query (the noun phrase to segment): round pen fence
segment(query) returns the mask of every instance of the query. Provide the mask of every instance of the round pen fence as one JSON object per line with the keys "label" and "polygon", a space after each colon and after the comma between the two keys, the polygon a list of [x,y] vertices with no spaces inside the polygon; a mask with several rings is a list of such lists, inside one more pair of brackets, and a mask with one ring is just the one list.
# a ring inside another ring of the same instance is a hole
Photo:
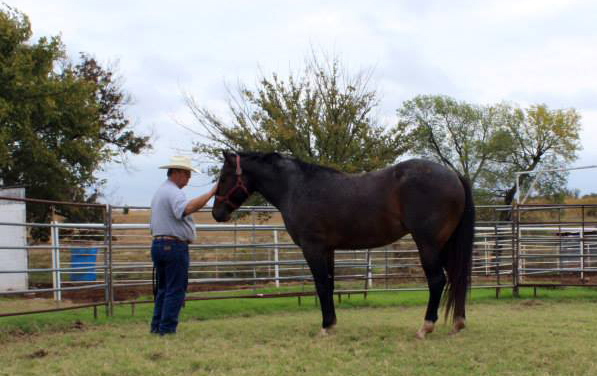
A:
{"label": "round pen fence", "polygon": [[519,205],[516,212],[515,222],[516,256],[517,263],[515,272],[517,276],[516,286],[544,286],[549,285],[584,286],[597,285],[597,213],[597,205]]}
{"label": "round pen fence", "polygon": [[[14,236],[3,236],[0,245],[0,254],[7,260],[19,252],[26,255],[26,265],[18,268],[5,264],[0,265],[0,317],[4,316],[88,307],[104,306],[108,315],[115,304],[151,302],[152,280],[152,266],[150,254],[149,208],[66,203],[11,197],[0,197],[0,202],[50,206],[55,209],[65,206],[77,206],[91,211],[101,220],[96,223],[66,223],[58,214],[46,223],[30,222],[1,217],[0,232],[10,234],[17,227],[24,238],[20,245]],[[526,205],[515,208],[512,222],[498,220],[510,207],[478,207],[478,213],[473,260],[473,288],[494,288],[499,295],[500,289],[542,285],[590,285],[597,266],[597,230],[594,206],[539,206]],[[198,239],[190,246],[189,299],[218,299],[227,298],[313,295],[314,291],[311,274],[299,248],[290,239],[278,211],[271,207],[243,207],[237,220],[224,224],[216,223],[211,217],[210,208],[194,214]],[[339,299],[345,294],[375,291],[426,290],[426,282],[420,266],[418,252],[409,235],[392,244],[378,249],[356,250],[337,250],[335,255],[336,293]],[[19,289],[4,283],[2,276],[21,276],[26,284]]]}

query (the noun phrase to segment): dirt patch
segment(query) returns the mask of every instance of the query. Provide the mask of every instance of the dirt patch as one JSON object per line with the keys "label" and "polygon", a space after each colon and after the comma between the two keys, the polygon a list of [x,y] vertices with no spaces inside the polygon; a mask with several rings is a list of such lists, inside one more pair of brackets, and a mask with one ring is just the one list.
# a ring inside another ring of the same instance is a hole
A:
{"label": "dirt patch", "polygon": [[520,302],[519,306],[525,308],[530,308],[534,307],[543,306],[544,304],[543,302],[536,300],[525,300],[521,302]]}
{"label": "dirt patch", "polygon": [[103,341],[96,342],[80,341],[82,342],[75,343],[72,347],[89,349],[92,348],[96,348],[101,346],[102,344],[103,346]]}
{"label": "dirt patch", "polygon": [[78,320],[76,321],[75,321],[71,327],[73,329],[80,330],[84,330],[86,329],[86,325],[82,322]]}
{"label": "dirt patch", "polygon": [[32,337],[32,334],[25,332],[19,329],[15,329],[13,330],[0,330],[0,346],[18,341],[27,340]]}
{"label": "dirt patch", "polygon": [[159,361],[164,359],[165,357],[162,353],[156,352],[155,353],[151,353],[148,355],[148,359],[152,361]]}
{"label": "dirt patch", "polygon": [[30,359],[34,359],[46,357],[49,353],[48,351],[44,349],[41,349],[25,356]]}

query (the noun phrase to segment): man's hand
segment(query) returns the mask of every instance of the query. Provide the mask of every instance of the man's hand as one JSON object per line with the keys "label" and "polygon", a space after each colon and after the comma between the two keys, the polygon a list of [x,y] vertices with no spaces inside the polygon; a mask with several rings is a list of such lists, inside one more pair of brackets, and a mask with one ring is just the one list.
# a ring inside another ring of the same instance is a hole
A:
{"label": "man's hand", "polygon": [[190,200],[186,206],[184,211],[183,216],[186,216],[199,210],[206,205],[210,198],[214,196],[217,190],[217,183],[212,186],[209,192]]}

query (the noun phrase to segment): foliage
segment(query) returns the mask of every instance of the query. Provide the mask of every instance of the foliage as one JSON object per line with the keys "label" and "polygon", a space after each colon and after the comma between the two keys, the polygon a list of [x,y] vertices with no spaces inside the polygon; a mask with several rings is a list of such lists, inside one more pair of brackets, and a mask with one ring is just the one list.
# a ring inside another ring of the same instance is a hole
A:
{"label": "foliage", "polygon": [[[124,111],[130,99],[122,89],[112,70],[101,67],[94,58],[82,53],[80,61],[76,66],[66,58],[65,49],[59,36],[48,38],[42,37],[35,43],[28,42],[31,36],[31,26],[28,17],[13,8],[0,9],[0,123],[0,183],[6,186],[25,186],[28,197],[62,201],[95,202],[101,193],[102,182],[94,175],[106,163],[111,161],[122,162],[126,153],[139,153],[150,147],[148,137],[134,135]],[[65,206],[55,206],[56,213],[74,221],[96,219],[98,211]],[[28,210],[28,221],[47,221],[52,211],[48,205],[29,205]],[[36,237],[46,237],[40,233]]]}
{"label": "foliage", "polygon": [[373,110],[378,104],[376,92],[369,88],[369,75],[362,72],[353,76],[346,74],[337,58],[321,61],[313,54],[301,76],[290,74],[286,81],[273,72],[272,77],[262,77],[256,89],[252,90],[240,84],[236,93],[229,92],[229,111],[231,115],[231,125],[227,123],[207,108],[200,106],[193,97],[187,96],[187,104],[200,126],[199,134],[204,135],[204,141],[198,141],[194,148],[195,152],[219,160],[223,149],[260,151],[265,152],[275,151],[291,155],[309,163],[315,163],[348,172],[360,172],[374,170],[392,163],[409,148],[409,140],[398,126],[388,131],[374,119]]}
{"label": "foliage", "polygon": [[404,102],[402,106],[398,111],[399,123],[403,128],[412,127],[415,139],[411,152],[416,155],[442,163],[461,173],[470,180],[473,185],[477,180],[479,175],[492,153],[494,148],[492,136],[493,132],[492,113],[482,107],[458,101],[450,97],[436,95],[438,96],[419,96]]}
{"label": "foliage", "polygon": [[[580,117],[574,109],[560,110],[550,110],[544,105],[533,105],[526,109],[504,104],[482,106],[459,102],[447,96],[418,96],[413,99],[406,101],[398,111],[399,123],[403,129],[413,128],[414,139],[412,152],[416,155],[432,159],[451,167],[471,180],[475,189],[476,202],[481,203],[497,203],[510,204],[516,192],[515,177],[517,171],[531,171],[545,169],[557,169],[567,166],[576,159],[576,153],[579,149]],[[557,200],[562,200],[567,174],[560,172],[539,175],[535,188],[541,194]],[[529,175],[522,175],[520,185],[527,191],[530,187]]]}
{"label": "foliage", "polygon": [[[578,158],[576,152],[580,149],[579,134],[581,126],[580,121],[580,115],[573,109],[561,109],[551,110],[545,105],[533,105],[526,109],[504,104],[493,106],[497,119],[496,142],[499,146],[492,155],[491,162],[483,172],[482,188],[490,192],[496,197],[502,198],[505,204],[510,204],[516,193],[516,172],[544,170],[565,168]],[[529,174],[520,175],[520,186],[526,190],[533,189],[543,196],[552,197],[558,202],[566,194],[565,187],[568,173],[559,171],[554,171],[549,173]],[[530,185],[533,178],[537,178],[536,182],[532,188]]]}

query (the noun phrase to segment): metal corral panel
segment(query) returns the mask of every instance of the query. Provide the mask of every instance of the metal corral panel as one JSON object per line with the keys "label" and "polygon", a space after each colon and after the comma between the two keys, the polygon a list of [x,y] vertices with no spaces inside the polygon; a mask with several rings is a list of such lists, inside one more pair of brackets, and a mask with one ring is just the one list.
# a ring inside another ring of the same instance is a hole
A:
{"label": "metal corral panel", "polygon": [[[27,250],[22,247],[26,247],[26,227],[22,226],[10,226],[0,226],[0,246],[13,246],[17,249],[0,249],[0,271],[16,270],[21,271],[28,269],[27,254]],[[23,202],[0,200],[0,222],[15,223],[25,223],[26,217],[26,204]],[[28,285],[27,277],[27,273],[0,273],[0,291],[23,290],[27,289]],[[0,195],[12,197],[24,198],[25,194],[24,188],[12,188],[10,189],[0,189]]]}

